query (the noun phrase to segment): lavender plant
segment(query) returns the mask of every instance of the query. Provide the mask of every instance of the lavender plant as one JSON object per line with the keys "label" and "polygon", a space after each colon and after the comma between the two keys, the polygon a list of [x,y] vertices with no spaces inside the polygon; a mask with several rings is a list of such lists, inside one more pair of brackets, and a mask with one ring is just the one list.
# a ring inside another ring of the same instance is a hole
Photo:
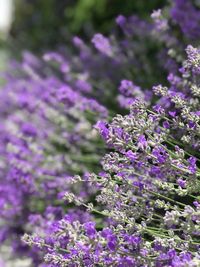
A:
{"label": "lavender plant", "polygon": [[97,217],[83,223],[68,215],[60,220],[52,220],[46,229],[46,218],[41,218],[40,235],[25,235],[23,239],[27,244],[38,247],[46,253],[44,260],[52,266],[199,266],[200,262],[199,222],[200,218],[199,210],[200,204],[199,192],[200,186],[200,174],[198,153],[200,144],[199,140],[200,128],[198,80],[199,72],[199,62],[200,50],[188,45],[186,50],[187,58],[183,63],[180,76],[169,75],[170,87],[160,85],[152,87],[155,94],[160,96],[158,103],[151,108],[143,101],[136,98],[130,107],[130,113],[124,116],[116,115],[109,124],[101,120],[95,125],[112,152],[106,154],[102,159],[102,171],[96,174],[91,173],[83,177],[75,176],[72,183],[84,182],[93,188],[98,188],[98,193],[96,197],[96,202],[87,202],[81,197],[71,192],[65,193],[64,200],[68,203],[74,203]]}
{"label": "lavender plant", "polygon": [[[83,96],[81,89],[73,90],[71,86],[55,76],[42,76],[46,74],[36,72],[38,65],[45,68],[45,64],[28,54],[26,54],[26,61],[18,66],[24,69],[24,73],[16,73],[8,76],[9,82],[1,92],[1,98],[5,100],[4,105],[1,106],[1,113],[3,117],[1,128],[1,153],[2,157],[1,164],[1,219],[3,223],[1,230],[1,242],[8,238],[12,240],[14,249],[19,252],[27,251],[21,242],[19,237],[23,234],[25,227],[32,213],[43,213],[48,206],[58,205],[63,193],[69,189],[68,184],[70,177],[73,172],[81,174],[87,171],[98,168],[98,163],[101,153],[101,143],[97,134],[92,129],[93,120],[107,117],[107,109],[89,96]],[[91,90],[90,85],[83,80],[77,81],[77,87],[82,87],[86,90]],[[87,196],[87,187],[79,193]],[[36,263],[38,256],[34,256]],[[62,208],[60,208],[60,214],[62,214]],[[52,56],[52,54],[48,54],[48,57]],[[98,154],[95,152],[99,148]],[[92,153],[93,158],[89,158]]]}
{"label": "lavender plant", "polygon": [[[15,252],[33,258],[33,266],[192,266],[199,266],[200,262],[199,222],[200,218],[199,210],[200,170],[199,162],[200,106],[199,101],[200,49],[194,47],[198,39],[198,19],[194,20],[191,28],[184,12],[189,11],[190,17],[199,12],[197,8],[188,1],[175,0],[173,8],[152,12],[153,23],[143,21],[134,16],[127,18],[119,16],[116,21],[122,32],[116,31],[111,37],[106,37],[99,33],[92,38],[92,47],[76,36],[73,40],[75,47],[79,49],[78,55],[69,51],[47,52],[41,60],[26,52],[22,63],[13,62],[9,73],[5,73],[7,82],[0,92],[3,101],[1,107],[1,127],[0,134],[1,164],[0,211],[2,223],[0,241],[9,240]],[[151,52],[153,43],[158,43],[155,51]],[[189,8],[185,10],[184,5],[187,1]],[[167,72],[167,79],[162,78]],[[147,89],[154,84],[153,89]],[[186,45],[186,56],[184,51]]]}

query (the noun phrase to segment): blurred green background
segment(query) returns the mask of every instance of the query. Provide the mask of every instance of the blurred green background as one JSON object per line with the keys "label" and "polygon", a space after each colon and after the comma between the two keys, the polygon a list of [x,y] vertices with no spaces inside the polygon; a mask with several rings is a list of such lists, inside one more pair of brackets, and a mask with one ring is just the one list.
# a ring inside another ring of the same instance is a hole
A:
{"label": "blurred green background", "polygon": [[14,0],[15,8],[13,21],[10,33],[11,43],[18,47],[20,50],[25,48],[35,52],[43,50],[47,48],[55,48],[57,45],[66,43],[73,35],[83,36],[85,38],[90,38],[93,33],[96,32],[109,33],[118,14],[129,15],[135,14],[144,18],[149,18],[150,13],[155,9],[162,8],[163,5],[166,4],[166,0],[96,0]]}

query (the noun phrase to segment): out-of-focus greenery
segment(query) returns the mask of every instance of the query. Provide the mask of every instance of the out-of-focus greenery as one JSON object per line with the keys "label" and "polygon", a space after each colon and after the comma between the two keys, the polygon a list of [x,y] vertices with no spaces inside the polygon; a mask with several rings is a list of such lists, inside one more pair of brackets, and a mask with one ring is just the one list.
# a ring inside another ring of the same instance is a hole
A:
{"label": "out-of-focus greenery", "polygon": [[2,40],[0,36],[0,87],[3,83],[4,84],[5,81],[2,75],[3,70],[4,72],[7,67],[8,62],[10,55],[10,51],[7,46],[7,43],[3,40]]}
{"label": "out-of-focus greenery", "polygon": [[14,43],[21,48],[31,49],[35,51],[42,50],[46,48],[54,48],[56,45],[64,43],[69,39],[71,35],[79,35],[89,37],[95,32],[108,33],[116,16],[120,14],[126,15],[130,15],[134,13],[142,17],[148,17],[152,10],[160,8],[167,1],[161,0],[153,0],[149,1],[145,0],[15,0],[16,7],[15,12],[15,18],[12,26],[11,35],[14,39]]}

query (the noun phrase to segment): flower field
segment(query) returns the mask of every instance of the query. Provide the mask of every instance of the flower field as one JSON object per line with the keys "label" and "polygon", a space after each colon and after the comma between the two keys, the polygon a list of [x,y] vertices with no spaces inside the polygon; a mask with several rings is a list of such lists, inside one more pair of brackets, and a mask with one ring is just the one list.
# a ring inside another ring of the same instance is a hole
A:
{"label": "flower field", "polygon": [[47,50],[40,55],[24,50],[20,59],[11,59],[8,67],[1,75],[3,81],[0,92],[0,243],[10,247],[12,258],[25,258],[30,267],[110,267],[200,267],[200,2],[188,0],[174,0],[166,3],[162,9],[152,11],[148,18],[142,18],[135,14],[130,16],[118,15],[109,34],[95,33],[90,40],[74,35],[68,44],[55,50]]}

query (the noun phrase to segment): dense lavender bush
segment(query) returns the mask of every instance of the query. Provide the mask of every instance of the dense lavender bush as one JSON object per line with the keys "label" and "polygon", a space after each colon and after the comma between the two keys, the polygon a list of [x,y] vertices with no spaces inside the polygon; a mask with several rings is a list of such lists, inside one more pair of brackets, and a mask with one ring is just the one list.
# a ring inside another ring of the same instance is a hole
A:
{"label": "dense lavender bush", "polygon": [[45,53],[41,60],[26,52],[21,63],[12,62],[10,71],[5,74],[7,82],[0,92],[2,101],[1,110],[1,128],[0,132],[1,166],[0,208],[1,219],[0,242],[9,241],[15,253],[32,257],[34,266],[199,266],[200,262],[199,222],[200,218],[199,210],[200,170],[199,162],[200,108],[199,99],[200,51],[197,45],[200,27],[198,19],[188,21],[188,17],[197,17],[199,10],[189,1],[175,0],[172,7],[152,12],[153,22],[149,23],[134,16],[127,18],[120,15],[116,20],[118,28],[112,36],[106,37],[99,33],[95,34],[89,46],[76,36],[72,41],[79,52],[63,51]]}
{"label": "dense lavender bush", "polygon": [[[199,224],[200,216],[199,212],[200,204],[199,194],[200,182],[200,171],[198,167],[199,137],[200,131],[199,122],[200,118],[199,89],[196,82],[200,71],[200,65],[199,61],[200,51],[189,45],[186,50],[187,58],[183,63],[183,68],[180,69],[182,75],[176,76],[171,73],[168,77],[170,84],[169,88],[159,85],[152,87],[155,94],[161,96],[157,104],[151,108],[144,102],[136,98],[130,106],[130,113],[124,116],[116,115],[109,124],[103,121],[99,121],[96,126],[109,148],[113,151],[105,155],[101,161],[103,170],[96,174],[91,173],[82,177],[76,175],[71,183],[78,183],[83,182],[98,191],[95,202],[86,202],[84,198],[79,195],[69,192],[64,195],[64,199],[69,203],[73,202],[78,206],[82,207],[92,214],[97,216],[96,220],[85,215],[81,217],[81,221],[77,221],[77,217],[69,213],[60,220],[54,219],[46,225],[46,219],[39,216],[33,217],[32,225],[37,221],[41,232],[39,235],[25,235],[24,239],[28,244],[38,247],[47,253],[44,260],[54,266],[199,266],[200,262],[199,250],[200,246],[199,238],[200,232]],[[38,232],[38,224],[34,232]]]}

